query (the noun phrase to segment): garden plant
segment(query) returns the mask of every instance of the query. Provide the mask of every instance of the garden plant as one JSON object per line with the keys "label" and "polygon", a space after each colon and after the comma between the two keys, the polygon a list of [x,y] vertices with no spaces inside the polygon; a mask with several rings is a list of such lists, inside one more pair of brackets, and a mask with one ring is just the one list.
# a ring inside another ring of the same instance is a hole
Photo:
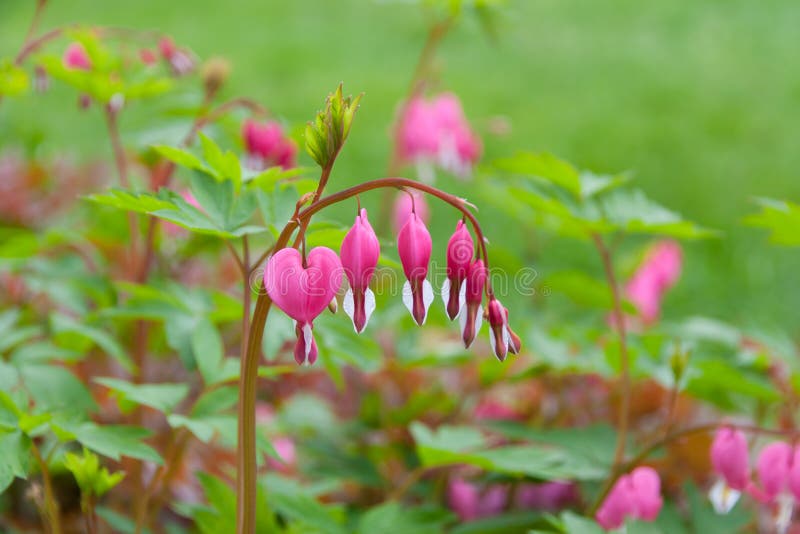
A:
{"label": "garden plant", "polygon": [[[370,8],[415,16],[414,59],[385,83],[403,88],[396,102],[364,91],[351,79],[293,89],[294,101],[235,93],[237,72],[251,68],[212,54],[205,57],[163,28],[73,22],[49,25],[48,12],[64,0],[30,0],[18,8],[28,22],[13,48],[0,39],[0,532],[390,534],[800,532],[800,445],[796,422],[800,391],[796,316],[770,326],[708,314],[703,281],[721,276],[710,257],[737,237],[701,217],[694,223],[648,196],[636,173],[569,162],[531,142],[509,141],[508,129],[529,117],[506,116],[501,98],[491,102],[493,116],[478,117],[458,84],[448,84],[447,39],[466,30],[479,47],[497,47],[522,0],[429,0],[376,3]],[[800,246],[800,204],[755,195],[729,224],[747,233],[755,270]],[[36,118],[39,102],[55,102],[74,118],[31,136],[17,133]],[[380,158],[364,158],[358,143],[379,147]],[[670,299],[691,279],[684,307]],[[328,60],[342,51],[332,44],[315,52]],[[302,109],[306,120],[289,120],[283,109]],[[300,53],[288,69],[311,69]],[[315,3],[296,0],[318,22]],[[592,141],[612,147],[614,136]]]}

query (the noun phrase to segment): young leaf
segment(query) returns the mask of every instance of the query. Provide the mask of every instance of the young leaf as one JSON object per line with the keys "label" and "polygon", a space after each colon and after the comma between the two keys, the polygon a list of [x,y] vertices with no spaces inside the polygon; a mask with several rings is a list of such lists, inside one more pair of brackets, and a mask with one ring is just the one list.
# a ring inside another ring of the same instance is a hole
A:
{"label": "young leaf", "polygon": [[123,400],[130,401],[147,406],[164,413],[170,413],[185,398],[189,391],[189,384],[175,383],[141,384],[134,384],[120,379],[99,377],[94,379],[95,382],[111,389]]}

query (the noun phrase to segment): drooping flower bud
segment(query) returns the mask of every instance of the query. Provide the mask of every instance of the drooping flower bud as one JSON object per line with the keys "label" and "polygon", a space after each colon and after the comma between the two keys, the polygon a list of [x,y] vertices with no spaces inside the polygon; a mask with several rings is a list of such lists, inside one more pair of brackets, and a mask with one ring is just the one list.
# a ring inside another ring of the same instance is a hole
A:
{"label": "drooping flower bud", "polygon": [[309,252],[304,266],[300,252],[292,248],[281,249],[268,260],[264,275],[264,285],[267,293],[277,307],[297,322],[296,327],[297,341],[294,351],[296,361],[300,364],[310,365],[316,361],[318,351],[313,335],[313,320],[325,310],[340,288],[342,280],[342,264],[334,251],[325,247],[316,247]]}
{"label": "drooping flower bud", "polygon": [[487,307],[488,320],[490,327],[490,342],[492,349],[496,356],[500,361],[504,361],[507,355],[510,342],[510,337],[507,325],[507,319],[506,310],[498,300],[492,296]]}
{"label": "drooping flower bud", "polygon": [[173,40],[169,36],[162,38],[158,44],[159,51],[163,58],[169,65],[174,75],[181,76],[188,74],[195,68],[195,61],[190,52],[176,46]]}
{"label": "drooping flower bud", "polygon": [[505,309],[506,323],[506,327],[508,331],[509,337],[508,351],[516,355],[520,353],[522,344],[521,339],[511,328],[509,322],[509,313],[507,308]]}
{"label": "drooping flower bud", "polygon": [[357,333],[363,332],[375,307],[375,295],[368,287],[376,269],[380,253],[380,245],[377,237],[368,220],[366,209],[361,209],[360,213],[356,216],[354,224],[345,236],[341,244],[340,255],[345,275],[349,281],[350,287],[346,293],[343,302],[344,310],[351,319]]}
{"label": "drooping flower bud", "polygon": [[71,42],[68,46],[63,55],[62,61],[64,66],[68,69],[75,70],[91,70],[92,66],[91,60],[83,44],[76,42]]}
{"label": "drooping flower bud", "polygon": [[609,530],[617,529],[623,526],[627,517],[646,521],[655,521],[663,505],[660,489],[661,484],[659,474],[653,469],[646,466],[639,466],[629,474],[621,476],[616,482],[597,512],[595,519],[604,529]]}
{"label": "drooping flower bud", "polygon": [[471,264],[464,282],[465,311],[462,311],[459,317],[462,335],[462,339],[466,348],[470,347],[481,328],[483,319],[482,301],[484,289],[488,274],[483,261],[479,259]]}
{"label": "drooping flower bud", "polygon": [[412,212],[407,221],[398,234],[397,242],[399,255],[404,272],[407,279],[403,287],[403,301],[417,323],[423,325],[427,316],[428,309],[434,298],[433,289],[427,278],[429,264],[432,248],[431,237],[423,221],[416,213]]}
{"label": "drooping flower bud", "polygon": [[248,155],[248,167],[257,170],[262,170],[271,166],[279,166],[286,170],[295,166],[296,160],[297,147],[291,139],[285,136],[282,127],[276,122],[259,123],[252,120],[246,120],[242,128],[242,134]]}
{"label": "drooping flower bud", "polygon": [[710,449],[710,455],[712,466],[720,478],[712,487],[709,497],[717,513],[724,514],[729,512],[737,502],[742,491],[746,489],[750,481],[750,473],[747,442],[743,432],[730,427],[722,427],[716,433]]}
{"label": "drooping flower bud", "polygon": [[457,223],[456,229],[448,242],[447,251],[447,277],[442,286],[442,298],[445,303],[448,316],[452,321],[457,317],[464,303],[465,286],[464,282],[470,267],[473,256],[474,244],[468,229],[462,220]]}
{"label": "drooping flower bud", "polygon": [[424,195],[418,191],[411,191],[409,192],[400,192],[396,199],[393,210],[393,228],[395,233],[399,233],[413,211],[420,217],[425,224],[429,223],[430,217],[428,205]]}
{"label": "drooping flower bud", "polygon": [[665,294],[678,280],[680,276],[682,263],[682,250],[676,242],[670,241],[660,241],[651,248],[640,266],[626,285],[625,290],[626,296],[636,307],[642,321],[646,324],[651,324],[657,321],[661,311],[661,303]]}
{"label": "drooping flower bud", "polygon": [[760,453],[756,463],[756,470],[761,487],[756,496],[765,502],[777,504],[777,511],[773,517],[773,521],[777,532],[782,533],[786,532],[791,522],[796,500],[800,499],[800,492],[795,492],[795,485],[791,482],[798,477],[795,470],[800,468],[793,465],[798,456],[791,446],[784,442],[775,442],[766,446]]}
{"label": "drooping flower bud", "polygon": [[158,59],[156,53],[151,49],[147,48],[139,49],[139,57],[142,63],[149,66],[154,65]]}

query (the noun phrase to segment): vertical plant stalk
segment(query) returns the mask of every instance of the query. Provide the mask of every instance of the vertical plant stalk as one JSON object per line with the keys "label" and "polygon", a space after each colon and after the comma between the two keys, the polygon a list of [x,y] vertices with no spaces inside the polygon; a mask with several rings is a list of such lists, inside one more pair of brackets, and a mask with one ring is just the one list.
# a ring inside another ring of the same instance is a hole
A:
{"label": "vertical plant stalk", "polygon": [[34,457],[40,469],[43,483],[45,510],[46,521],[50,534],[62,534],[59,505],[54,493],[52,485],[52,481],[46,460],[42,457],[38,447],[35,443],[32,443],[31,449]]}
{"label": "vertical plant stalk", "polygon": [[84,517],[84,521],[87,534],[97,534],[96,504],[94,495],[89,495],[82,499],[82,510]]}
{"label": "vertical plant stalk", "polygon": [[618,417],[618,434],[614,458],[613,469],[614,474],[618,471],[624,459],[629,422],[631,387],[629,353],[628,355],[626,329],[619,286],[616,277],[610,251],[600,235],[595,233],[592,237],[600,255],[608,284],[611,292],[613,323],[619,337],[621,396]]}
{"label": "vertical plant stalk", "polygon": [[[117,116],[119,115],[106,106],[105,113],[108,134],[111,142],[114,159],[120,184],[124,189],[129,189],[130,185],[128,175],[127,162],[124,149],[119,131]],[[134,278],[139,275],[136,269],[137,261],[136,263],[138,244],[137,217],[135,213],[129,211],[128,216],[131,250],[131,256],[130,263]]]}

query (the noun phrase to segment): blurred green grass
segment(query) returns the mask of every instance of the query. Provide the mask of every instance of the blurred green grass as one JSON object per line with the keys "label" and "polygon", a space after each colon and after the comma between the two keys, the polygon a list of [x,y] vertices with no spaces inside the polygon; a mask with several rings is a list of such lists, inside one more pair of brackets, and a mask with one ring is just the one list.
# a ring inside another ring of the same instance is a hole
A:
{"label": "blurred green grass", "polygon": [[[795,0],[689,0],[655,1],[514,0],[500,23],[497,42],[489,42],[475,21],[466,20],[445,40],[438,57],[442,86],[458,92],[470,117],[485,136],[487,160],[521,149],[547,150],[596,171],[634,170],[639,184],[650,196],[694,220],[725,231],[724,239],[690,245],[684,280],[669,299],[666,314],[692,313],[722,317],[748,325],[783,326],[797,337],[800,318],[799,258],[795,251],[769,248],[764,233],[740,227],[741,216],[753,210],[753,195],[800,199],[800,67],[798,63],[800,3]],[[253,96],[295,125],[311,118],[327,92],[342,80],[347,91],[367,93],[337,174],[343,182],[378,177],[384,172],[388,150],[388,126],[407,84],[430,21],[409,4],[355,0],[271,0],[102,2],[98,0],[51,0],[43,27],[70,22],[110,24],[164,30],[202,56],[221,55],[231,60],[234,68],[227,93]],[[67,89],[56,89],[42,98],[5,102],[0,108],[0,144],[29,144],[47,132],[44,150],[73,149],[87,155],[105,146],[99,114],[79,114]],[[33,7],[32,0],[2,0],[0,7],[0,56],[14,54],[23,38]],[[503,137],[486,136],[489,120],[498,115],[510,120],[512,133]],[[576,258],[575,251],[543,250],[538,253],[551,258]],[[509,233],[498,221],[487,223],[489,235]],[[510,234],[517,244],[530,239],[526,230],[517,229]],[[443,236],[451,229],[449,220],[435,232]]]}

